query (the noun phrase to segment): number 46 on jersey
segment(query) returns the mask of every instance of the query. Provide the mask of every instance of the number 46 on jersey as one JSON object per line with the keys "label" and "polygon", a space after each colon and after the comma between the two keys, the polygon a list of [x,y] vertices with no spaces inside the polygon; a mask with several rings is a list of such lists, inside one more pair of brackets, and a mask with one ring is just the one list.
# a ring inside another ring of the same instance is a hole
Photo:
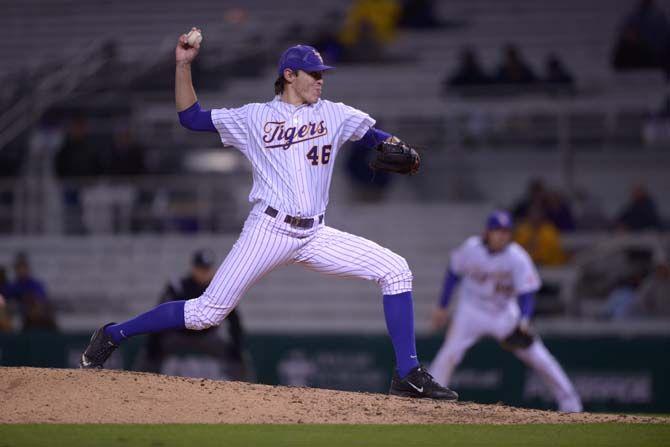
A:
{"label": "number 46 on jersey", "polygon": [[307,152],[306,157],[310,160],[312,165],[316,166],[320,164],[329,164],[332,147],[332,145],[328,144],[330,145],[325,145],[320,148],[315,145]]}

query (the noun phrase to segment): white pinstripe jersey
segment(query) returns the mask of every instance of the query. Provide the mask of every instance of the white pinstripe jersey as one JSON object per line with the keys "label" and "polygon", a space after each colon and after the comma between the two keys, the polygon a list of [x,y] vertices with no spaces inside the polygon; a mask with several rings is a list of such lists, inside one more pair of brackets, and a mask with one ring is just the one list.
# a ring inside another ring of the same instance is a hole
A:
{"label": "white pinstripe jersey", "polygon": [[462,277],[461,293],[462,299],[471,300],[484,307],[502,309],[509,305],[517,306],[515,298],[521,294],[537,291],[541,285],[540,277],[529,255],[519,244],[512,242],[499,253],[490,253],[480,236],[474,236],[469,238],[452,253],[450,267],[455,274]]}
{"label": "white pinstripe jersey", "polygon": [[262,201],[288,214],[296,216],[314,216],[324,213],[328,203],[330,183],[336,156],[344,142],[360,140],[375,122],[369,115],[347,105],[319,99],[315,104],[292,105],[282,101],[277,96],[269,103],[253,103],[231,109],[213,109],[211,113],[212,121],[219,133],[223,144],[236,147],[251,161],[253,172],[253,186],[249,198],[250,203]]}

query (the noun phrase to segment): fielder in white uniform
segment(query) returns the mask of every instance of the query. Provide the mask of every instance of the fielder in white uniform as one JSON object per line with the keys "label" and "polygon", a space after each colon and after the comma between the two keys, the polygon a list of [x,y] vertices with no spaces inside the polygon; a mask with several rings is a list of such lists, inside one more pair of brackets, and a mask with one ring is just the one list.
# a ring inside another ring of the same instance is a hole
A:
{"label": "fielder in white uniform", "polygon": [[449,320],[448,305],[456,286],[460,282],[460,295],[444,342],[428,370],[441,385],[448,385],[453,372],[467,350],[482,337],[490,336],[503,343],[512,333],[523,334],[524,343],[510,348],[515,355],[527,365],[535,370],[551,391],[557,402],[559,411],[566,412],[582,412],[581,401],[572,384],[556,360],[549,352],[538,336],[529,331],[529,320],[532,315],[534,294],[541,286],[539,275],[528,254],[521,246],[511,240],[512,219],[507,212],[497,211],[489,216],[484,237],[474,236],[469,238],[452,253],[443,293],[438,307],[433,314],[433,327],[442,328]]}
{"label": "fielder in white uniform", "polygon": [[238,108],[200,109],[191,80],[190,64],[199,52],[199,43],[189,46],[186,35],[181,35],[176,50],[176,104],[181,124],[192,130],[218,132],[223,145],[237,148],[249,160],[253,171],[253,186],[249,198],[253,205],[239,238],[221,265],[207,290],[197,299],[167,303],[124,323],[106,325],[96,331],[80,362],[83,368],[99,368],[123,340],[135,335],[177,328],[200,330],[219,325],[237,305],[247,290],[267,273],[280,266],[295,263],[324,274],[371,280],[377,283],[381,290],[387,326],[396,355],[397,366],[391,383],[390,394],[441,399],[457,399],[456,393],[435,383],[430,375],[418,362],[414,339],[412,291],[412,274],[405,259],[369,240],[337,230],[324,224],[335,157],[344,143],[359,140],[369,148],[394,137],[373,127],[375,121],[365,113],[343,104],[320,99],[323,85],[323,72],[332,68],[325,65],[318,52],[312,47],[300,45],[289,48],[280,58],[274,98],[269,102],[248,104]]}

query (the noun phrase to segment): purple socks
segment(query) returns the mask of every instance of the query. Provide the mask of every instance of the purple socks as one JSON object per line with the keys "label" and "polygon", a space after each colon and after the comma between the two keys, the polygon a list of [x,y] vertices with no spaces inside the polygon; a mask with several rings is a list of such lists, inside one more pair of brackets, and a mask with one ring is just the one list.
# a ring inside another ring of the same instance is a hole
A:
{"label": "purple socks", "polygon": [[410,371],[419,365],[416,351],[414,325],[413,304],[411,291],[393,295],[384,295],[383,300],[384,311],[387,328],[389,334],[395,351],[398,375],[402,378],[406,376]]}
{"label": "purple socks", "polygon": [[105,332],[112,337],[113,341],[118,344],[125,339],[137,335],[157,332],[174,329],[185,329],[184,316],[184,307],[185,301],[173,301],[161,304],[153,309],[134,318],[123,323],[111,325],[105,328]]}

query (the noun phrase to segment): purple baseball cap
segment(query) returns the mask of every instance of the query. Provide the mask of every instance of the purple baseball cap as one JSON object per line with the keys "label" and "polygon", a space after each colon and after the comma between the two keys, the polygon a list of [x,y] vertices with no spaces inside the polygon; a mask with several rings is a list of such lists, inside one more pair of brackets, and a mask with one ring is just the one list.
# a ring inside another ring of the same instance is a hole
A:
{"label": "purple baseball cap", "polygon": [[513,226],[513,222],[511,217],[509,213],[505,211],[501,210],[496,210],[489,215],[487,219],[486,228],[488,230],[495,230],[502,229],[511,230]]}
{"label": "purple baseball cap", "polygon": [[298,70],[302,70],[306,72],[322,71],[336,68],[331,66],[325,65],[323,60],[320,54],[314,47],[306,45],[297,45],[287,49],[282,55],[279,61],[278,74],[281,77],[285,69]]}

